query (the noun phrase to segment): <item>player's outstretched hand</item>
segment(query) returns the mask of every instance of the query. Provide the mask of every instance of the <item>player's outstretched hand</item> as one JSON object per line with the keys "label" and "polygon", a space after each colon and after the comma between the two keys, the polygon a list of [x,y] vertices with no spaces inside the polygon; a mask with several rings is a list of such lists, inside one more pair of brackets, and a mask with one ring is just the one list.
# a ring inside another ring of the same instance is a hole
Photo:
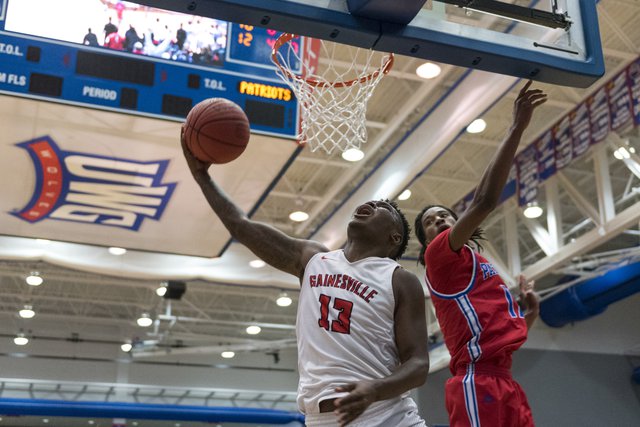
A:
{"label": "player's outstretched hand", "polygon": [[518,126],[522,129],[526,128],[529,124],[534,110],[539,106],[543,104],[547,101],[547,94],[539,89],[529,89],[532,83],[530,79],[520,91],[518,96],[514,103],[514,125]]}
{"label": "player's outstretched hand", "polygon": [[539,295],[534,291],[535,285],[535,280],[527,281],[525,276],[521,274],[518,278],[521,298],[526,307],[528,311],[537,311],[539,308]]}
{"label": "player's outstretched hand", "polygon": [[193,175],[196,179],[204,177],[208,177],[207,171],[210,165],[209,163],[202,162],[193,155],[187,147],[186,142],[184,138],[184,125],[182,126],[180,136],[181,144],[185,158],[190,169]]}
{"label": "player's outstretched hand", "polygon": [[342,427],[353,421],[365,411],[375,400],[376,390],[372,382],[366,381],[360,381],[362,382],[352,383],[336,388],[335,392],[348,392],[348,394],[340,398],[336,399],[335,403],[336,407],[335,414],[337,414],[339,426]]}

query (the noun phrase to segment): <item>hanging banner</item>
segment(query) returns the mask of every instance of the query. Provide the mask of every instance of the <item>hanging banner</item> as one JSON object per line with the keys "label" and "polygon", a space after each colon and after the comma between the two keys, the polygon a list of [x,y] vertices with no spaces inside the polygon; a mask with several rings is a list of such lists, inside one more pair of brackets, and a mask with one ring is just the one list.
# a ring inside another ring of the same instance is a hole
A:
{"label": "hanging banner", "polygon": [[549,130],[536,142],[534,144],[537,150],[537,153],[540,181],[544,181],[556,173],[555,159],[555,152],[554,141],[552,131]]}
{"label": "hanging banner", "polygon": [[571,124],[569,116],[565,116],[558,124],[553,127],[553,133],[555,152],[556,169],[561,169],[567,166],[573,160],[573,152],[571,128]]}
{"label": "hanging banner", "polygon": [[629,88],[627,84],[627,74],[626,69],[606,85],[609,102],[611,129],[614,131],[622,131],[633,125],[632,104]]}
{"label": "hanging banner", "polygon": [[589,117],[589,112],[586,103],[581,103],[577,108],[570,113],[571,129],[572,136],[573,156],[575,158],[579,157],[587,151],[591,143],[591,137]]}
{"label": "hanging banner", "polygon": [[636,126],[640,125],[640,59],[631,64],[627,71],[628,83],[632,100],[632,108],[634,123]]}
{"label": "hanging banner", "polygon": [[[500,198],[500,203],[514,195],[517,189],[519,206],[522,206],[536,198],[538,185],[553,176],[556,171],[565,167],[578,157],[586,153],[591,145],[604,141],[610,131],[625,131],[633,125],[640,126],[640,58],[638,58],[621,73],[601,87],[529,146],[521,151],[516,158],[507,184]],[[475,189],[453,206],[459,215],[470,205]],[[532,158],[536,159],[536,171],[532,165]]]}
{"label": "hanging banner", "polygon": [[535,145],[531,145],[524,150],[520,152],[516,158],[517,174],[518,204],[521,206],[525,205],[530,202],[536,200],[538,192],[538,188],[540,181],[538,171],[538,166],[537,151]]}
{"label": "hanging banner", "polygon": [[462,199],[452,207],[452,210],[459,216],[466,211],[469,206],[470,206],[471,202],[473,199],[474,192],[470,192],[466,197]]}
{"label": "hanging banner", "polygon": [[610,131],[610,118],[606,87],[600,89],[587,99],[587,103],[589,110],[589,114],[591,125],[592,144],[598,143],[604,140]]}

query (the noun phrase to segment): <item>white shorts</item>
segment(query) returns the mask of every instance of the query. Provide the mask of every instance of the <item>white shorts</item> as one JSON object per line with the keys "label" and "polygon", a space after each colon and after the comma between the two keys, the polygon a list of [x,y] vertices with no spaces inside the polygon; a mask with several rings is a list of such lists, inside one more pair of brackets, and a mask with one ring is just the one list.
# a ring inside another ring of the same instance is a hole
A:
{"label": "white shorts", "polygon": [[[419,416],[417,406],[413,400],[409,397],[403,398],[397,398],[373,403],[365,412],[347,426],[352,427],[426,427],[425,421]],[[306,427],[338,427],[337,416],[332,412],[326,413],[306,414],[305,423]]]}

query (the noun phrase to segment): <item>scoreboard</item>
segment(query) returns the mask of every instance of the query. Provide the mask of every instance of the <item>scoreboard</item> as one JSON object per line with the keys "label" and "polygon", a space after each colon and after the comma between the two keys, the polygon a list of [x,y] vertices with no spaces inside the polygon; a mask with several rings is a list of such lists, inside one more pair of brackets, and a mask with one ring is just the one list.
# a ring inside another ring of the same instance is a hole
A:
{"label": "scoreboard", "polygon": [[[281,33],[264,28],[159,10],[129,2],[108,0],[0,0],[0,93],[178,121],[182,121],[193,105],[207,98],[222,97],[237,103],[248,115],[253,132],[294,139],[298,132],[298,104],[293,92],[275,73],[275,67],[271,62],[271,47]],[[103,40],[102,24],[112,22],[117,29],[120,45],[107,47],[107,29]],[[83,44],[82,36],[92,22],[98,43]],[[89,8],[85,13],[86,23],[77,23],[81,15],[67,16],[78,7]],[[126,28],[135,28],[135,45],[126,46],[130,33]],[[34,15],[47,15],[47,22],[32,22]],[[304,38],[294,41],[304,50]],[[176,36],[177,31],[183,31],[182,36]]]}

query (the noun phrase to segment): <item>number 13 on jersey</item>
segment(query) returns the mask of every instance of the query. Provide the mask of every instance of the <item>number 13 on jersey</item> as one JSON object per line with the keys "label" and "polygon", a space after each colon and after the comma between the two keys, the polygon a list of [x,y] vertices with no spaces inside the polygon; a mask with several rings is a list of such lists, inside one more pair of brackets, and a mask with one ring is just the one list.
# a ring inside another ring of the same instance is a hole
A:
{"label": "number 13 on jersey", "polygon": [[[339,298],[321,294],[319,298],[320,306],[320,317],[318,321],[319,326],[329,331],[345,334],[350,334],[350,322],[353,306],[353,302]],[[334,308],[331,312],[333,318],[335,313],[338,316],[333,320],[329,320],[330,307]],[[333,299],[333,305],[331,303]]]}

